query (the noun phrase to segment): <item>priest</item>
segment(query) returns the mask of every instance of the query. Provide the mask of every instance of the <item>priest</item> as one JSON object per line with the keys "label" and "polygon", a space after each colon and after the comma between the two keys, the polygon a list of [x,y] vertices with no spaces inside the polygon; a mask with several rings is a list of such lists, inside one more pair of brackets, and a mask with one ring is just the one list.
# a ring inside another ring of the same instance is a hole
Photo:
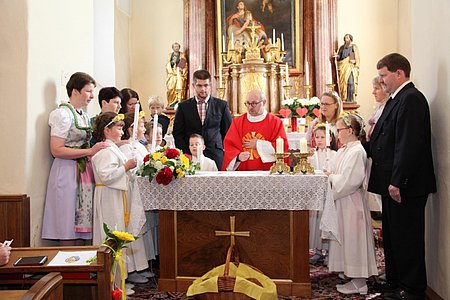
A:
{"label": "priest", "polygon": [[288,152],[288,141],[281,119],[266,111],[265,106],[267,100],[262,92],[258,90],[252,90],[247,95],[245,104],[248,112],[234,119],[224,139],[224,158],[222,170],[232,171],[236,170],[241,171],[264,170],[269,170],[275,160],[276,138],[281,137],[284,141],[284,152]]}

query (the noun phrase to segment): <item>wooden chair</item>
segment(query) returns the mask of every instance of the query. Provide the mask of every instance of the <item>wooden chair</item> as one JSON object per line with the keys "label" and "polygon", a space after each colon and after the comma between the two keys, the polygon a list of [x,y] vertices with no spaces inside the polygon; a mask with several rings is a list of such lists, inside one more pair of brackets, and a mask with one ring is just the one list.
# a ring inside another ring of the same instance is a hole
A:
{"label": "wooden chair", "polygon": [[43,277],[38,281],[23,295],[22,300],[58,300],[63,299],[63,278],[60,272],[51,272]]}

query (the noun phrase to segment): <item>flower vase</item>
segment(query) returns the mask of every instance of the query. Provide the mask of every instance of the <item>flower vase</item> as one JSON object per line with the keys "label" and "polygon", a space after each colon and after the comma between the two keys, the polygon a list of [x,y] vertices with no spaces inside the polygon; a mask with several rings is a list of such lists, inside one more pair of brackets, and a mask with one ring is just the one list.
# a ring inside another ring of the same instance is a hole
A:
{"label": "flower vase", "polygon": [[291,119],[291,131],[293,132],[297,132],[297,118],[296,116],[292,116]]}

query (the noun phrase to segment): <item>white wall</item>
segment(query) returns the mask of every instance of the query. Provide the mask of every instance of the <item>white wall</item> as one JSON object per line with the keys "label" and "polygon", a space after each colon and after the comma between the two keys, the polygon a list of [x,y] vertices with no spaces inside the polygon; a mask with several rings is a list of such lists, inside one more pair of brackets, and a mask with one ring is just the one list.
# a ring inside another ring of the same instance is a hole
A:
{"label": "white wall", "polygon": [[131,36],[131,88],[135,89],[139,94],[144,107],[147,108],[147,100],[150,95],[156,95],[166,99],[166,90],[165,81],[166,79],[165,66],[169,55],[172,51],[171,47],[172,43],[177,42],[182,46],[182,51],[184,51],[183,37],[184,19],[183,0],[157,1],[137,0],[133,0],[132,5]]}
{"label": "white wall", "polygon": [[363,1],[353,0],[337,0],[338,16],[337,25],[338,29],[339,46],[343,44],[343,38],[345,34],[349,33],[353,35],[353,41],[358,47],[360,55],[360,71],[357,102],[361,107],[357,110],[366,120],[374,110],[375,101],[372,95],[372,79],[377,75],[376,64],[378,60],[386,54],[396,51],[398,51],[398,28],[399,26],[397,18],[398,10],[398,1],[386,0],[367,0]]}
{"label": "white wall", "polygon": [[431,197],[427,205],[426,218],[426,250],[428,273],[428,285],[444,299],[450,299],[450,193],[449,189],[450,175],[450,121],[448,117],[450,104],[450,59],[449,55],[450,43],[448,28],[450,28],[450,2],[446,0],[438,0],[425,2],[418,0],[412,0],[411,5],[411,20],[422,20],[418,22],[412,22],[411,31],[411,57],[413,77],[416,85],[425,95],[430,103],[432,122],[432,136],[434,155],[435,170],[438,181],[438,192]]}

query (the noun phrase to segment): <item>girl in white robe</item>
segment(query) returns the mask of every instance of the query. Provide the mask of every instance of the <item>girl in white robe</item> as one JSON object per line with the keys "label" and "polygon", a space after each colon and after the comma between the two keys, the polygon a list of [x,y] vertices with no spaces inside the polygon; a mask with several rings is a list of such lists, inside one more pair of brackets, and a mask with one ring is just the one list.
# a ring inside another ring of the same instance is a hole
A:
{"label": "girl in white robe", "polygon": [[[314,139],[317,147],[313,155],[308,158],[309,162],[313,166],[315,170],[329,170],[334,158],[336,151],[327,148],[326,141],[326,125],[323,123],[317,123],[314,129]],[[314,249],[314,254],[310,259],[310,263],[315,264],[325,260],[326,254],[329,248],[328,240],[324,240],[321,238],[320,223],[322,216],[322,211],[312,210],[309,213],[309,225],[310,230],[309,241],[310,249]],[[336,145],[336,141],[330,131],[329,136],[330,140],[330,148],[334,148],[331,145]]]}
{"label": "girl in white robe", "polygon": [[[94,135],[97,141],[104,141],[109,144],[109,147],[98,152],[92,159],[96,187],[94,195],[94,221],[93,244],[98,245],[102,244],[106,236],[102,226],[105,222],[111,230],[127,231],[127,226],[129,221],[128,202],[127,192],[129,188],[130,175],[129,171],[136,167],[136,160],[127,158],[115,144],[121,141],[123,133],[122,127],[123,123],[115,112],[107,112],[101,114],[96,118],[94,128]],[[120,276],[116,276],[116,280],[120,280]],[[115,273],[120,275],[120,272]]]}
{"label": "girl in white robe", "polygon": [[136,171],[143,163],[143,159],[148,153],[146,147],[140,143],[144,136],[145,128],[144,111],[139,114],[136,137],[132,138],[134,126],[134,112],[129,112],[125,114],[124,123],[124,134],[121,139],[130,141],[119,148],[128,159],[135,159],[138,166],[130,171],[130,187],[127,192],[129,201],[130,221],[128,227],[128,232],[140,237],[138,240],[130,244],[127,251],[128,263],[128,281],[134,283],[143,283],[148,282],[147,276],[153,275],[148,271],[144,271],[149,267],[147,257],[144,240],[142,237],[144,233],[146,220],[145,213],[136,178]]}
{"label": "girl in white robe", "polygon": [[366,278],[378,274],[375,257],[374,240],[370,214],[362,186],[364,181],[367,156],[359,138],[365,139],[362,119],[356,115],[347,114],[337,120],[336,125],[339,140],[345,145],[337,151],[332,172],[325,172],[329,178],[338,216],[338,231],[341,238],[341,243],[330,239],[329,262],[328,267],[330,272],[342,272],[352,279],[345,284],[336,286],[338,291],[345,294],[351,294],[355,293],[366,294],[367,290]]}

